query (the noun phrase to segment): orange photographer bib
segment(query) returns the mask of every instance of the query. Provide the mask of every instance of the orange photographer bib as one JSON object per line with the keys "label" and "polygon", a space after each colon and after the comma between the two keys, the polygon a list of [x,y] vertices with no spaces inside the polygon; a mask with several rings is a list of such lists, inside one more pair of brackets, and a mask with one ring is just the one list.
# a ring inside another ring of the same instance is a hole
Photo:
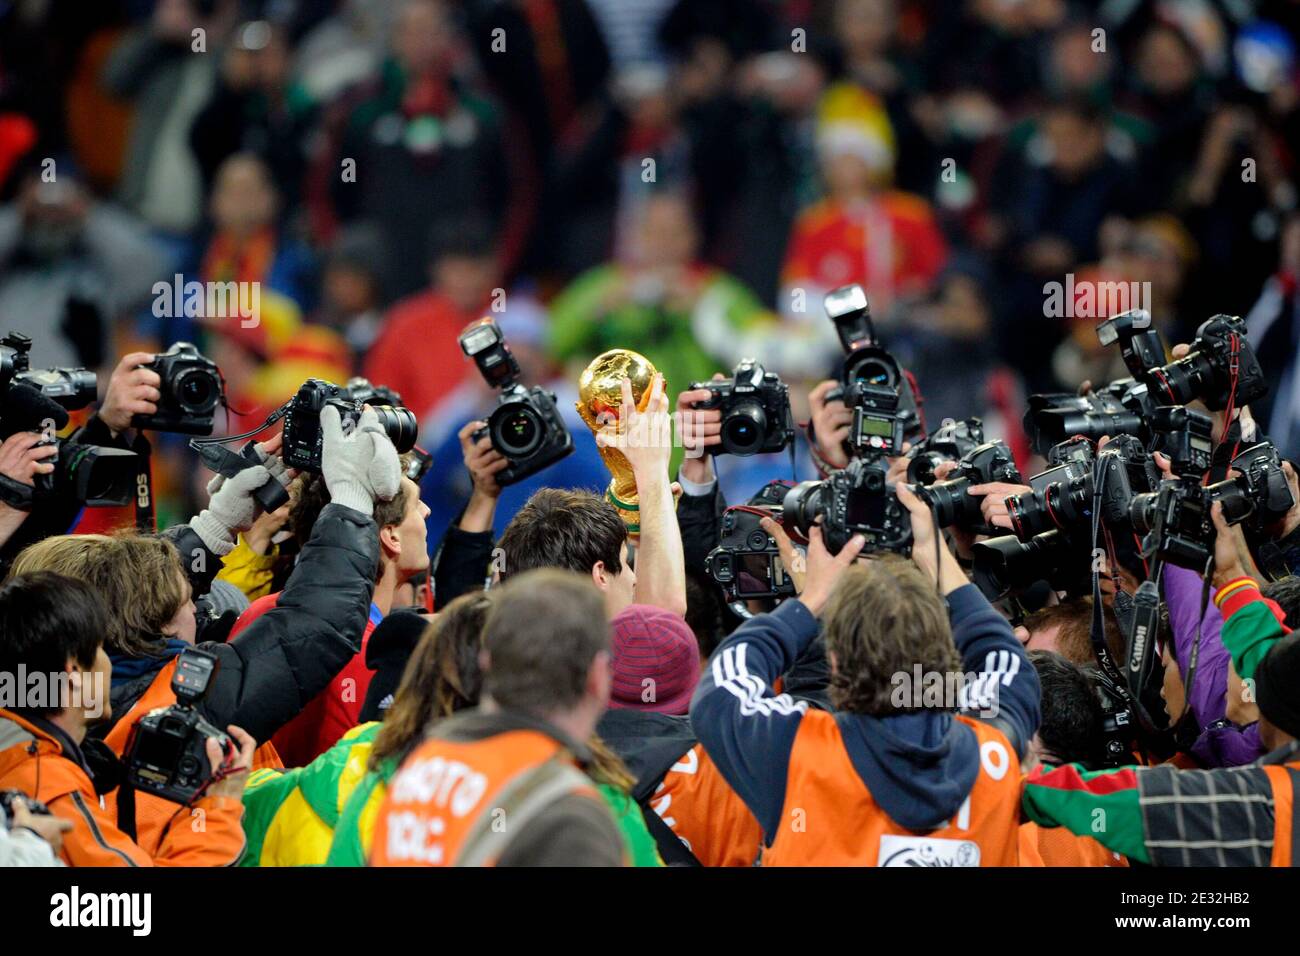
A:
{"label": "orange photographer bib", "polygon": [[980,767],[971,792],[948,825],[928,832],[909,830],[894,822],[876,802],[853,766],[834,716],[824,711],[809,711],[802,720],[791,753],[783,815],[772,846],[762,854],[764,866],[1017,866],[1020,783],[1018,757],[1003,733],[987,724],[961,715],[955,717],[976,735],[980,751]]}
{"label": "orange photographer bib", "polygon": [[1263,767],[1272,785],[1274,810],[1274,845],[1270,866],[1275,867],[1289,867],[1297,865],[1293,850],[1295,831],[1300,825],[1300,805],[1297,801],[1297,786],[1300,782],[1300,763]]}
{"label": "orange photographer bib", "polygon": [[521,831],[536,814],[562,797],[577,793],[598,801],[601,797],[556,740],[533,730],[510,731],[477,741],[461,743],[435,739],[427,740],[407,759],[391,781],[375,821],[370,866],[413,866],[494,865],[514,835]]}

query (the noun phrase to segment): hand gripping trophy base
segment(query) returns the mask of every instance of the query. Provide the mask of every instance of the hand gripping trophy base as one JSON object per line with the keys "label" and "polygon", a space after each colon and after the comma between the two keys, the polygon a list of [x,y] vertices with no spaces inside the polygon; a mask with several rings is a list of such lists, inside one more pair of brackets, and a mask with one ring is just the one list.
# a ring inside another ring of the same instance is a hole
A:
{"label": "hand gripping trophy base", "polygon": [[[594,434],[603,428],[618,421],[622,404],[622,379],[631,379],[633,398],[639,411],[644,411],[648,403],[651,385],[656,369],[650,361],[638,353],[623,349],[613,349],[595,358],[582,373],[579,382],[579,400],[576,404],[577,411]],[[599,447],[599,452],[612,477],[605,496],[616,509],[630,536],[635,539],[640,530],[639,500],[633,468],[620,450],[612,447]]]}

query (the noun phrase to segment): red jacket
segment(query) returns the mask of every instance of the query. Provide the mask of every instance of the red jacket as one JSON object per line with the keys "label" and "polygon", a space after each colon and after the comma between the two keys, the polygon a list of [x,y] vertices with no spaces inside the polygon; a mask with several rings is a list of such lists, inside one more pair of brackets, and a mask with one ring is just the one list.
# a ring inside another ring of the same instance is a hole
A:
{"label": "red jacket", "polygon": [[[369,381],[393,388],[422,422],[437,405],[460,384],[474,364],[461,353],[455,341],[464,327],[481,316],[481,312],[470,314],[463,313],[445,296],[430,290],[402,299],[390,309],[379,337],[367,355],[364,372]],[[442,356],[441,360],[429,361],[430,354]]]}
{"label": "red jacket", "polygon": [[[360,713],[374,672],[367,668],[365,661],[369,638],[383,616],[372,602],[369,618],[363,633],[360,650],[331,681],[327,688],[310,701],[299,715],[291,720],[273,735],[272,741],[285,767],[303,767],[329,749],[350,729],[360,723]],[[276,606],[281,593],[277,592],[255,600],[242,614],[232,630],[229,639],[233,638],[265,612]]]}

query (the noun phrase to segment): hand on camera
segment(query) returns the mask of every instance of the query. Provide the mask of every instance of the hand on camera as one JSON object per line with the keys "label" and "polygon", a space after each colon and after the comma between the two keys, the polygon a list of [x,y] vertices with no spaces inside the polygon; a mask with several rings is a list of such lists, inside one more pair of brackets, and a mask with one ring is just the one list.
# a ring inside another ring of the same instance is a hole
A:
{"label": "hand on camera", "polygon": [[844,443],[848,438],[854,415],[839,398],[827,403],[825,396],[840,385],[836,380],[826,380],[817,385],[809,394],[812,427],[815,449],[819,458],[834,470],[847,467],[848,457],[844,449]]}
{"label": "hand on camera", "polygon": [[865,538],[860,534],[855,534],[836,555],[831,555],[825,546],[820,526],[815,524],[809,528],[806,565],[807,569],[799,599],[813,615],[820,615],[843,574],[852,564],[865,545]]}
{"label": "hand on camera", "polygon": [[[680,467],[679,475],[687,481],[702,485],[710,484],[716,478],[709,449],[721,445],[722,410],[717,408],[695,408],[697,403],[708,401],[714,395],[710,390],[702,388],[683,391],[678,395],[676,407],[680,425],[680,436],[686,455]],[[725,380],[725,375],[715,373],[713,380]]]}
{"label": "hand on camera", "polygon": [[74,829],[72,822],[51,814],[33,814],[24,800],[16,799],[12,804],[11,829],[25,828],[33,832],[50,845],[56,856],[61,852],[64,834]]}
{"label": "hand on camera", "polygon": [[211,496],[208,506],[191,523],[191,527],[201,538],[208,549],[219,555],[226,555],[233,549],[237,534],[251,530],[258,518],[259,507],[253,493],[273,479],[287,487],[291,474],[277,454],[283,437],[277,436],[268,442],[259,444],[255,448],[263,464],[245,468],[232,478],[217,475],[209,482],[207,489]]}
{"label": "hand on camera", "polygon": [[204,743],[210,767],[219,768],[222,778],[213,783],[206,793],[210,796],[221,796],[230,797],[237,800],[241,799],[250,773],[257,744],[247,732],[232,724],[225,729],[239,749],[228,762],[216,740],[209,739]]}
{"label": "hand on camera", "polygon": [[367,404],[355,426],[344,430],[338,408],[328,405],[319,413],[323,438],[321,471],[333,502],[346,506],[372,517],[375,500],[391,500],[400,492],[402,475],[398,453],[382,427],[374,410]]}
{"label": "hand on camera", "polygon": [[155,356],[149,353],[135,352],[123,356],[111,374],[103,402],[97,414],[115,436],[130,428],[133,415],[151,415],[157,412],[157,402],[160,398],[161,379],[156,372],[144,366],[154,361]]}
{"label": "hand on camera", "polygon": [[1223,507],[1221,502],[1215,501],[1211,507],[1211,518],[1216,531],[1213,582],[1216,588],[1242,576],[1259,577],[1241,525],[1228,525],[1223,515]]}
{"label": "hand on camera", "polygon": [[787,574],[791,579],[797,595],[803,593],[807,570],[807,560],[803,552],[796,547],[780,523],[768,516],[760,520],[760,526],[776,541],[782,564]]}
{"label": "hand on camera", "polygon": [[474,494],[494,499],[500,496],[501,488],[496,479],[496,475],[509,465],[509,460],[493,448],[490,438],[486,435],[476,440],[472,437],[476,431],[487,426],[485,421],[477,420],[468,423],[459,430],[458,435],[464,463],[472,478]]}
{"label": "hand on camera", "polygon": [[980,504],[982,516],[986,524],[996,527],[1011,529],[1012,525],[1010,520],[1005,499],[1031,491],[1031,486],[1006,482],[992,482],[987,484],[973,485],[966,492],[973,496],[984,496]]}
{"label": "hand on camera", "polygon": [[56,445],[37,446],[44,438],[43,434],[21,430],[3,441],[0,447],[0,474],[20,483],[30,486],[34,485],[35,476],[52,473],[55,467],[53,463],[45,460],[57,456],[58,450]]}

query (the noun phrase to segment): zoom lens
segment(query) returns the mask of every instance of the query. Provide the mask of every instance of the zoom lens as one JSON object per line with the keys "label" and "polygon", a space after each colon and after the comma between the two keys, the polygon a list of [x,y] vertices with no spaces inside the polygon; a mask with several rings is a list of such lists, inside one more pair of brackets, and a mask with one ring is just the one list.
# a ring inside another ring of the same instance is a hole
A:
{"label": "zoom lens", "polygon": [[805,481],[796,485],[787,492],[783,500],[783,516],[790,526],[806,538],[810,528],[825,511],[825,504],[823,500],[823,492],[826,483],[822,481]]}
{"label": "zoom lens", "polygon": [[490,424],[490,437],[495,448],[503,455],[509,458],[523,458],[533,453],[541,444],[545,431],[544,426],[535,410],[525,403],[513,403],[499,407],[493,415]]}
{"label": "zoom lens", "polygon": [[406,407],[386,405],[384,406],[373,406],[381,426],[392,442],[399,454],[403,454],[414,448],[418,434],[418,422],[413,412]]}
{"label": "zoom lens", "polygon": [[921,497],[934,508],[938,527],[963,526],[979,524],[982,520],[979,505],[981,499],[970,496],[967,492],[971,484],[969,478],[959,478],[947,481],[939,482],[920,489]]}
{"label": "zoom lens", "polygon": [[220,392],[220,384],[217,378],[207,369],[193,369],[182,374],[176,384],[176,393],[178,403],[186,413],[193,415],[205,415],[215,408]]}
{"label": "zoom lens", "polygon": [[744,456],[755,454],[762,446],[767,425],[766,415],[761,404],[751,401],[738,403],[729,413],[722,423],[722,441],[724,450],[730,455]]}

